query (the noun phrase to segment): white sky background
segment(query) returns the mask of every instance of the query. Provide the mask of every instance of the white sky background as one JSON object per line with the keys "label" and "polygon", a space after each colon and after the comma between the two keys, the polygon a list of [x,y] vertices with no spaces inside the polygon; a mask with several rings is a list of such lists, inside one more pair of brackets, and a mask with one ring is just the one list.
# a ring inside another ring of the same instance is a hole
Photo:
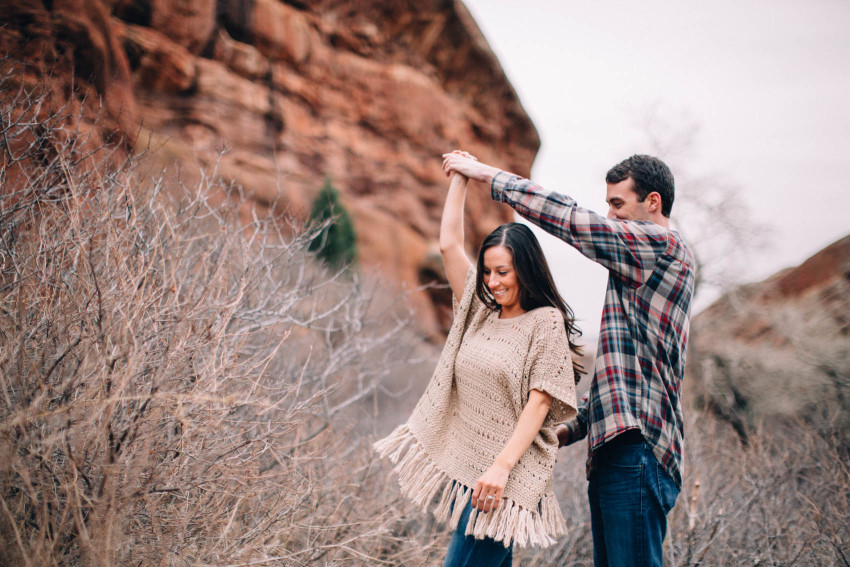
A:
{"label": "white sky background", "polygon": [[[717,0],[713,2],[526,0],[464,0],[500,61],[543,141],[532,171],[532,179],[546,188],[572,195],[582,206],[606,214],[604,175],[611,166],[633,153],[650,153],[639,121],[649,108],[658,108],[658,115],[669,123],[699,126],[694,148],[687,160],[666,158],[675,175],[686,171],[689,177],[711,175],[738,186],[755,220],[771,226],[771,244],[754,257],[743,279],[751,282],[798,263],[850,231],[850,2],[843,0],[789,1]],[[607,273],[556,239],[543,234],[542,241],[561,292],[576,312],[586,336],[597,335]],[[712,296],[698,298],[696,310],[705,307]]]}

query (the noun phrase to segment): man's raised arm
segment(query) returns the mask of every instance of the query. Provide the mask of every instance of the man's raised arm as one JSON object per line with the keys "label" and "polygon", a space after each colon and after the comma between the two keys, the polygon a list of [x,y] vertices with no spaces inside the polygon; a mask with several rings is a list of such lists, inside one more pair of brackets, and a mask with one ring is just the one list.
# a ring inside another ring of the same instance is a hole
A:
{"label": "man's raised arm", "polygon": [[608,218],[579,206],[571,197],[546,190],[526,179],[456,153],[444,154],[443,170],[448,173],[457,172],[470,178],[490,185],[492,198],[496,201],[508,204],[524,218],[571,245],[588,258],[599,263],[635,286],[642,285],[652,271],[659,256],[667,249],[669,231],[651,222],[622,221]]}

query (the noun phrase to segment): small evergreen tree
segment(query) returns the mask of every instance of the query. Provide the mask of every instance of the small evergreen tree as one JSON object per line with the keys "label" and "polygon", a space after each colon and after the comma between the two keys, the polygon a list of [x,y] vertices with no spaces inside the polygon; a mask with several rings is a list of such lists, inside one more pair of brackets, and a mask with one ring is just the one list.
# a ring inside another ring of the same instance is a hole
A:
{"label": "small evergreen tree", "polygon": [[314,252],[330,266],[337,269],[346,266],[354,266],[357,260],[356,237],[351,217],[341,202],[338,190],[333,185],[330,178],[326,178],[323,186],[313,203],[310,218],[310,224],[315,225],[330,221],[328,225],[317,235],[310,245],[310,250]]}

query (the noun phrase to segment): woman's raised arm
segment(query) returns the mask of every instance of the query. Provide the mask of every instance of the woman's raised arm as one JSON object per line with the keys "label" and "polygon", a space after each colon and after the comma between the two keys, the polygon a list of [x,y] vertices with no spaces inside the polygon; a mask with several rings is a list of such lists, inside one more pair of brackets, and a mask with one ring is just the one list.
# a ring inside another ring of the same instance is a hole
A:
{"label": "woman's raised arm", "polygon": [[442,217],[440,231],[440,248],[449,283],[455,298],[459,301],[463,292],[466,275],[471,264],[464,247],[464,204],[468,181],[466,177],[459,174],[452,174],[451,179]]}

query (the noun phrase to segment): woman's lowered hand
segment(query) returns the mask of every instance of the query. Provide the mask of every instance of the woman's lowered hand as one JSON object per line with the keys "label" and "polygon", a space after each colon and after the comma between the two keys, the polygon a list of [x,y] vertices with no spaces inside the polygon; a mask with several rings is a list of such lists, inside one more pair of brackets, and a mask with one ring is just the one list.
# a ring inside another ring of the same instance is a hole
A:
{"label": "woman's lowered hand", "polygon": [[510,472],[509,468],[496,462],[477,480],[470,502],[470,503],[480,511],[487,512],[497,509],[501,502],[502,494],[508,479]]}

